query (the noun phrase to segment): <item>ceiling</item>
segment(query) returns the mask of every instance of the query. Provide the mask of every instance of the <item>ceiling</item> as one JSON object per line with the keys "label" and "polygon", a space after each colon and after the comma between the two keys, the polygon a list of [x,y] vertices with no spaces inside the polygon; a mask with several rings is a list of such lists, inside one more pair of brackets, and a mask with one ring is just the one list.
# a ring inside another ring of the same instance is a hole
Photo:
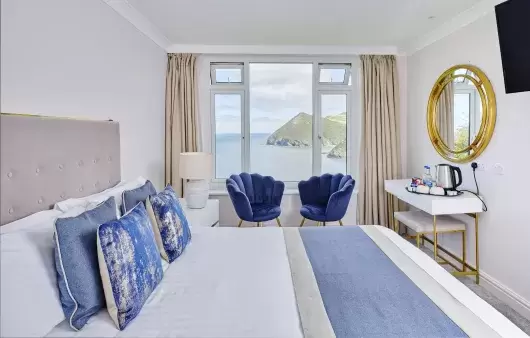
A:
{"label": "ceiling", "polygon": [[460,13],[478,3],[479,0],[260,0],[127,0],[130,4],[155,26],[174,44],[215,45],[362,45],[376,46],[380,45],[399,46],[438,27]]}

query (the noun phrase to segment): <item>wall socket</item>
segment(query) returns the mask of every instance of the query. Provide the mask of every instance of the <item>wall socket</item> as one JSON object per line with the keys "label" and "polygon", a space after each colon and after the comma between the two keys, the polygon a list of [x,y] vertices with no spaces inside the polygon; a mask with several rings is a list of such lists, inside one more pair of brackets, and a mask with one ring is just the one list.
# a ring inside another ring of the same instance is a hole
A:
{"label": "wall socket", "polygon": [[486,168],[487,170],[486,164],[480,162],[476,162],[477,164],[477,169],[475,170],[480,171],[486,171]]}

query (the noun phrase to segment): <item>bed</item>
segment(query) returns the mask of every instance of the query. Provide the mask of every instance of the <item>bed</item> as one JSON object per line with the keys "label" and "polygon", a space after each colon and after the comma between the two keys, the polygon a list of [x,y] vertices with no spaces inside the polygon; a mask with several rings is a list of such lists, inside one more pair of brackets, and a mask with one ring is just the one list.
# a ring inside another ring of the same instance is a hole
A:
{"label": "bed", "polygon": [[[165,265],[163,279],[144,305],[138,317],[124,330],[118,331],[105,308],[91,318],[82,330],[74,332],[60,313],[51,319],[52,313],[43,306],[48,301],[59,301],[52,288],[54,276],[43,268],[53,260],[49,253],[53,242],[45,225],[34,226],[27,222],[11,223],[34,217],[62,199],[61,192],[69,192],[69,197],[82,197],[111,187],[120,181],[118,164],[107,161],[104,169],[96,159],[119,158],[119,130],[114,122],[95,122],[2,115],[2,206],[2,220],[2,336],[16,336],[19,328],[30,336],[69,337],[137,337],[404,337],[527,337],[521,330],[448,273],[425,254],[390,230],[379,226],[356,226],[309,228],[211,228],[191,225],[193,237],[191,244],[175,262]],[[54,151],[47,157],[40,156],[38,164],[33,157],[23,156],[34,143],[20,140],[24,128],[28,128],[41,137],[37,141],[45,149],[53,143]],[[61,130],[78,130],[66,151],[63,146]],[[43,270],[37,287],[31,288],[33,270]],[[9,193],[4,192],[4,178],[9,177]],[[58,163],[64,163],[63,170],[51,173]],[[30,189],[27,185],[27,179],[34,180]],[[42,169],[35,175],[35,166]],[[82,185],[87,191],[78,191]]]}

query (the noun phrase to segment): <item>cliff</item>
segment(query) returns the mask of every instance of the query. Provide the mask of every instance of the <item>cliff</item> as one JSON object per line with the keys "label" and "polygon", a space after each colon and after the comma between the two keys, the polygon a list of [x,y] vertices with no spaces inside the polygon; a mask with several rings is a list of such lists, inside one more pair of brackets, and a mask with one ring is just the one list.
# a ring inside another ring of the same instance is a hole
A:
{"label": "cliff", "polygon": [[[299,147],[310,147],[312,144],[312,115],[303,112],[298,114],[269,136],[266,143],[268,145]],[[323,119],[323,125],[322,142],[323,146],[335,146],[341,143],[346,137],[346,113],[342,113],[337,115],[329,116]]]}

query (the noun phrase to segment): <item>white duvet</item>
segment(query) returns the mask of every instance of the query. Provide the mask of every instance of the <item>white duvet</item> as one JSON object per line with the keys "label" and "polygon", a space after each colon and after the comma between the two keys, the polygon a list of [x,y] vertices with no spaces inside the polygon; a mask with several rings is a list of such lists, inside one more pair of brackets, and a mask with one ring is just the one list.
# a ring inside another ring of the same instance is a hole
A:
{"label": "white duvet", "polygon": [[[123,331],[117,330],[105,308],[92,318],[80,332],[73,332],[66,322],[61,323],[48,333],[48,337],[178,337],[183,338],[220,337],[257,337],[294,338],[303,336],[284,235],[281,228],[197,228],[192,229],[193,237],[192,242],[183,255],[169,266],[161,283],[144,306],[136,319]],[[472,337],[527,337],[520,329],[452,276],[426,255],[392,231],[378,226],[360,226],[401,269],[451,318]],[[314,316],[314,309],[302,314]],[[419,282],[426,278],[430,280],[426,285]],[[318,292],[312,296],[311,301],[318,297]],[[305,277],[308,282],[313,278]]]}
{"label": "white duvet", "polygon": [[144,306],[136,319],[123,332],[117,329],[105,309],[90,319],[86,326],[79,332],[75,332],[64,322],[55,327],[47,336],[52,337],[231,337],[302,337],[297,308],[283,234],[281,228],[205,228],[193,227],[192,232],[192,243],[181,257],[171,264],[167,270],[161,283]]}

